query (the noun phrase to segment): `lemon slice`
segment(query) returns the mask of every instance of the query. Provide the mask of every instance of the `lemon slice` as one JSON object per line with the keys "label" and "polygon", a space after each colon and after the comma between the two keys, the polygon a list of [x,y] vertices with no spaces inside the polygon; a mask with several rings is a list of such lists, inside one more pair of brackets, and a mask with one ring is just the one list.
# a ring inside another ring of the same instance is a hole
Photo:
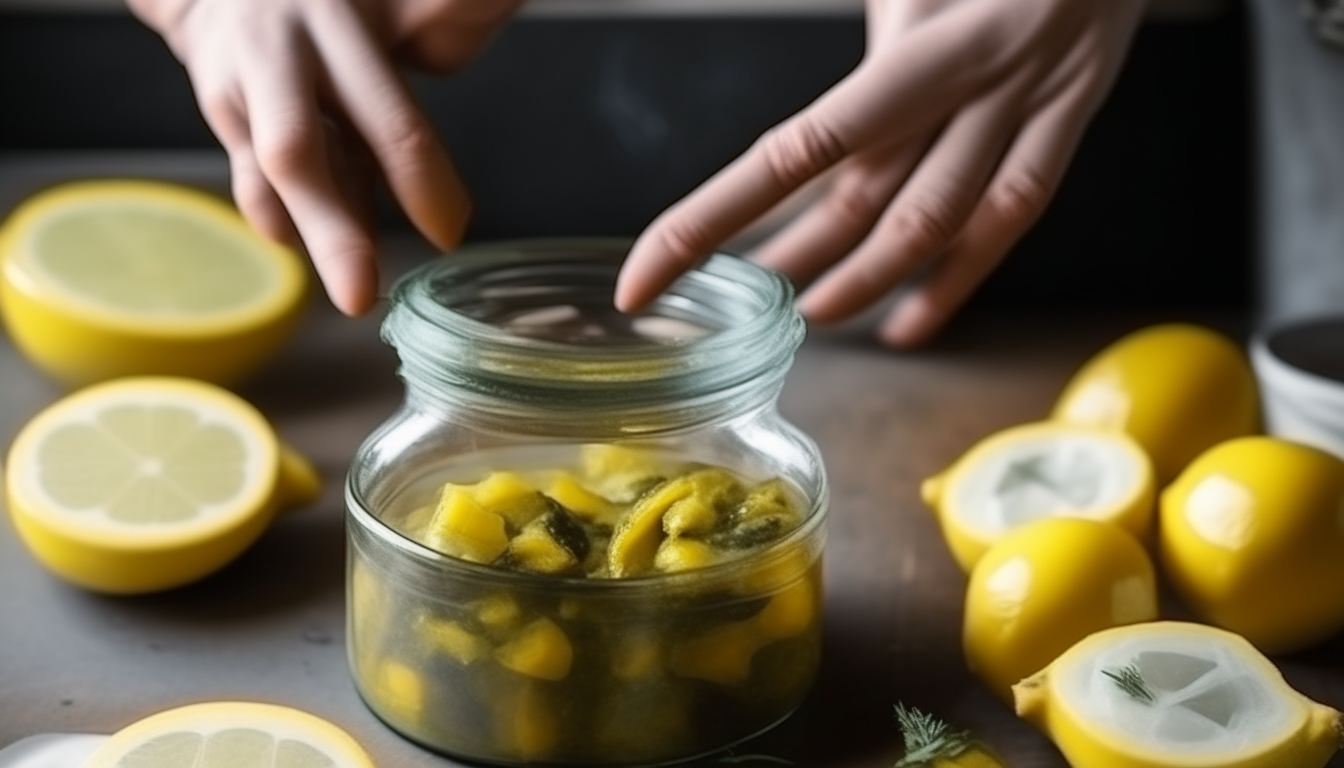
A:
{"label": "lemon slice", "polygon": [[282,706],[245,702],[208,702],[164,711],[131,724],[115,734],[82,765],[87,768],[374,768],[374,762],[352,737],[328,721],[302,711]]}
{"label": "lemon slice", "polygon": [[1036,521],[1015,531],[991,548],[972,570],[966,592],[963,628],[963,647],[968,665],[999,698],[1011,702],[1011,686],[1038,670],[1081,639],[1098,630],[1157,619],[1158,607],[1155,570],[1147,553],[1133,536],[1116,526],[1087,519],[1059,518]]}
{"label": "lemon slice", "polygon": [[1151,326],[1125,336],[1094,355],[1069,381],[1052,411],[1052,418],[1072,423],[1124,431],[1134,437],[1152,459],[1158,484],[1170,482],[1198,453],[1223,440],[1256,432],[1260,422],[1258,389],[1247,357],[1234,342],[1217,332],[1200,326],[1174,323]]}
{"label": "lemon slice", "polygon": [[1220,443],[1197,458],[1161,495],[1160,548],[1164,569],[1177,593],[1199,618],[1241,634],[1265,653],[1287,653],[1305,649],[1344,629],[1344,461],[1324,451],[1272,437],[1251,436]]}
{"label": "lemon slice", "polygon": [[233,207],[213,196],[187,187],[152,181],[89,181],[54,187],[23,202],[0,229],[0,313],[17,347],[38,367],[66,383],[81,384],[124,375],[161,374],[189,376],[217,382],[234,381],[268,359],[288,336],[299,317],[306,288],[307,272],[296,254],[261,237],[250,228]]}
{"label": "lemon slice", "polygon": [[1037,422],[1005,429],[980,441],[942,473],[926,480],[921,487],[922,498],[937,514],[942,532],[955,558],[967,573],[994,542],[1026,523],[1050,517],[1082,517],[1118,524],[1143,540],[1148,537],[1154,510],[1154,484],[1150,461],[1137,443],[1122,433],[1054,422]]}
{"label": "lemon slice", "polygon": [[223,566],[257,538],[280,506],[315,499],[319,488],[316,472],[306,460],[280,443],[268,422],[251,405],[219,387],[187,379],[148,377],[105,382],[74,393],[48,407],[23,427],[10,448],[6,477],[10,515],[21,538],[41,563],[68,580],[94,590],[116,593],[145,592],[184,584]]}
{"label": "lemon slice", "polygon": [[1074,768],[1209,768],[1229,766],[1240,768],[1320,768],[1344,742],[1344,716],[1330,707],[1318,704],[1289,687],[1273,664],[1239,635],[1215,628],[1182,622],[1153,622],[1097,632],[1068,650],[1045,669],[1014,687],[1017,713],[1048,734]]}

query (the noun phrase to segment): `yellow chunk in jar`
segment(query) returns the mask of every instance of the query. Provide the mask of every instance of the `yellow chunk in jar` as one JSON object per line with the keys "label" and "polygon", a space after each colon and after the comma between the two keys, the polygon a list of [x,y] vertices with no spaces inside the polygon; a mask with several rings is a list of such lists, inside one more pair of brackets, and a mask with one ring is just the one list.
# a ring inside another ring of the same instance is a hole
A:
{"label": "yellow chunk in jar", "polygon": [[771,641],[796,636],[807,630],[814,620],[816,613],[816,602],[812,583],[805,578],[771,597],[764,609],[752,619],[760,637],[764,640]]}
{"label": "yellow chunk in jar", "polygon": [[530,522],[510,543],[509,551],[515,565],[525,570],[552,575],[558,575],[576,571],[588,553],[590,545],[588,537],[581,525],[562,509],[553,509]]}
{"label": "yellow chunk in jar", "polygon": [[420,633],[430,647],[462,665],[468,665],[489,655],[491,649],[488,641],[470,631],[457,622],[425,617],[420,624]]}
{"label": "yellow chunk in jar", "polygon": [[657,674],[662,669],[662,650],[655,637],[639,635],[618,641],[612,646],[611,669],[613,675],[616,679],[626,682],[632,682],[649,678]]}
{"label": "yellow chunk in jar", "polygon": [[515,529],[520,529],[550,509],[550,504],[542,493],[519,474],[507,471],[495,471],[473,486],[473,492],[476,500],[483,508],[500,516]]}
{"label": "yellow chunk in jar", "polygon": [[521,609],[516,600],[506,592],[496,592],[471,603],[470,606],[478,623],[491,630],[500,631],[508,630],[517,622],[521,615]]}
{"label": "yellow chunk in jar", "polygon": [[716,551],[709,545],[699,540],[690,538],[666,538],[657,550],[654,566],[657,570],[670,573],[703,567],[713,563],[717,558]]}
{"label": "yellow chunk in jar", "polygon": [[599,524],[614,525],[622,512],[622,507],[587,489],[570,472],[561,472],[556,474],[547,487],[546,494],[564,507],[583,519]]}
{"label": "yellow chunk in jar", "polygon": [[616,503],[631,503],[660,476],[660,467],[655,454],[650,451],[612,444],[587,444],[580,449],[580,470],[584,483],[594,492]]}
{"label": "yellow chunk in jar", "polygon": [[712,629],[678,644],[671,653],[669,668],[678,676],[705,680],[727,686],[735,686],[745,682],[750,676],[752,659],[760,644],[755,628],[746,622],[733,622]]}
{"label": "yellow chunk in jar", "polygon": [[508,548],[509,540],[503,518],[481,506],[463,486],[450,484],[445,487],[426,534],[425,543],[446,554],[479,563],[488,563],[494,560]]}
{"label": "yellow chunk in jar", "polygon": [[397,661],[383,660],[372,677],[373,683],[372,690],[366,691],[366,695],[377,700],[383,709],[394,717],[406,722],[418,722],[425,708],[426,694],[425,682],[413,668],[406,664]]}
{"label": "yellow chunk in jar", "polygon": [[653,567],[657,551],[664,535],[662,523],[663,516],[674,503],[690,496],[695,487],[686,475],[663,482],[638,501],[619,523],[613,534],[608,551],[608,569],[611,576],[617,578],[637,576],[647,572]]}
{"label": "yellow chunk in jar", "polygon": [[515,638],[496,649],[495,657],[504,667],[530,677],[554,681],[564,679],[569,673],[573,658],[573,649],[563,630],[550,619],[540,618],[526,625]]}
{"label": "yellow chunk in jar", "polygon": [[557,711],[548,699],[545,692],[529,680],[520,686],[500,686],[496,691],[493,703],[494,716],[493,721],[497,744],[500,751],[523,762],[543,759],[555,751],[561,735],[560,721]]}

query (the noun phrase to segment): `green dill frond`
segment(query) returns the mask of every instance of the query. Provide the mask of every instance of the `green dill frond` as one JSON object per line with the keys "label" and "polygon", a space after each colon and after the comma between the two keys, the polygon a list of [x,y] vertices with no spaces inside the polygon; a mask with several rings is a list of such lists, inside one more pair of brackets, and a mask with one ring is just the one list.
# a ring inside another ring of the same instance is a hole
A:
{"label": "green dill frond", "polygon": [[902,731],[905,747],[905,755],[892,768],[918,768],[931,764],[936,758],[954,756],[968,749],[973,741],[967,731],[953,728],[947,723],[914,707],[907,707],[902,703],[897,703],[894,708],[897,722]]}
{"label": "green dill frond", "polygon": [[1155,695],[1144,680],[1136,663],[1131,663],[1120,669],[1102,669],[1101,672],[1115,682],[1118,687],[1136,701],[1146,705],[1151,705],[1157,700]]}

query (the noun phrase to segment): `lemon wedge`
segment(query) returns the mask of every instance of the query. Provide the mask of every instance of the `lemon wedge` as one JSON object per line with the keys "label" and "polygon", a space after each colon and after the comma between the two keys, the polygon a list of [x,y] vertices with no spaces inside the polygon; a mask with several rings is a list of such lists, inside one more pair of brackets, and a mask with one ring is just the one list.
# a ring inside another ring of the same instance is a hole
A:
{"label": "lemon wedge", "polygon": [[353,738],[330,722],[300,710],[282,706],[248,702],[211,702],[175,708],[144,718],[117,732],[83,764],[83,768],[294,768],[375,768],[374,762]]}
{"label": "lemon wedge", "polygon": [[1154,485],[1151,464],[1139,445],[1120,432],[1052,422],[1035,422],[999,431],[976,444],[943,472],[924,481],[920,490],[925,503],[935,511],[944,537],[955,559],[967,573],[990,546],[1022,525],[1042,518],[1081,517],[1113,523],[1146,540],[1154,512]]}
{"label": "lemon wedge", "polygon": [[109,593],[139,593],[177,586],[202,577],[229,562],[258,537],[279,507],[314,500],[320,488],[316,472],[308,461],[279,441],[270,425],[250,404],[213,384],[168,377],[118,379],[89,387],[60,399],[29,421],[15,438],[8,455],[6,482],[9,514],[23,542],[42,564],[74,584]]}
{"label": "lemon wedge", "polygon": [[1039,669],[1087,635],[1111,627],[1157,619],[1158,609],[1155,570],[1147,553],[1133,536],[1116,526],[1087,519],[1061,518],[1036,521],[1014,532],[990,549],[971,572],[966,594],[963,627],[963,647],[968,665],[998,697],[1010,703],[1012,699],[1011,686]]}
{"label": "lemon wedge", "polygon": [[1073,768],[1321,768],[1344,743],[1344,716],[1332,708],[1316,703],[1289,687],[1276,667],[1241,636],[1212,627],[1182,622],[1153,622],[1100,631],[1075,645],[1039,673],[1013,687],[1017,713],[1048,734]]}
{"label": "lemon wedge", "polygon": [[1171,481],[1198,453],[1223,440],[1256,432],[1260,422],[1258,389],[1246,355],[1230,339],[1210,329],[1190,324],[1164,324],[1148,327],[1125,336],[1096,354],[1069,380],[1052,412],[1052,418],[1066,422],[1123,431],[1134,437],[1152,459],[1158,485]]}
{"label": "lemon wedge", "polygon": [[222,383],[236,380],[269,359],[288,337],[301,313],[308,273],[296,254],[261,237],[251,229],[233,207],[212,195],[180,185],[147,181],[90,181],[70,183],[44,191],[22,203],[0,228],[0,313],[17,348],[41,369],[58,380],[75,385],[128,375],[181,375]]}
{"label": "lemon wedge", "polygon": [[1220,443],[1197,458],[1162,494],[1159,531],[1161,559],[1175,591],[1199,618],[1241,634],[1265,653],[1287,653],[1307,648],[1344,629],[1344,462],[1324,451],[1272,437],[1251,436]]}

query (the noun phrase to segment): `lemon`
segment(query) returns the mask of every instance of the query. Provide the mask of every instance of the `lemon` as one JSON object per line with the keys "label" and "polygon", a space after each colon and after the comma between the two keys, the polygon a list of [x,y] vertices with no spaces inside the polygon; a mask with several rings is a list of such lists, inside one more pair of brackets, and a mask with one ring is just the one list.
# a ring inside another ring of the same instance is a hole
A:
{"label": "lemon", "polygon": [[1011,686],[1041,668],[1076,642],[1098,630],[1157,618],[1157,599],[1154,569],[1148,554],[1133,536],[1114,525],[1075,517],[1037,521],[1012,533],[989,550],[972,571],[967,588],[963,627],[963,647],[968,665],[999,698],[1012,702]]}
{"label": "lemon", "polygon": [[1225,442],[1200,455],[1161,495],[1160,551],[1164,569],[1176,592],[1200,618],[1243,635],[1265,653],[1293,652],[1314,644],[1344,628],[1344,461],[1319,450],[1272,437],[1252,436]]}
{"label": "lemon", "polygon": [[1260,402],[1251,368],[1240,348],[1220,333],[1198,326],[1183,324],[1165,324],[1145,328],[1120,339],[1091,358],[1069,381],[1052,411],[1052,418],[1062,421],[1124,431],[1134,437],[1151,457],[1159,486],[1171,481],[1191,459],[1207,448],[1224,440],[1258,431]]}
{"label": "lemon", "polygon": [[181,375],[222,383],[234,381],[270,358],[289,335],[301,313],[307,280],[306,268],[294,253],[259,236],[232,207],[214,196],[187,187],[152,181],[92,181],[67,184],[42,192],[21,204],[0,228],[0,313],[17,348],[43,371],[74,386],[125,375]]}
{"label": "lemon", "polygon": [[1344,739],[1344,716],[1331,708],[1312,701],[1288,686],[1275,666],[1239,635],[1205,625],[1177,622],[1155,622],[1115,628],[1093,634],[1068,650],[1046,668],[1014,687],[1017,713],[1048,734],[1073,768],[1315,768],[1325,765]]}
{"label": "lemon", "polygon": [[1114,523],[1145,540],[1149,535],[1154,509],[1154,483],[1149,459],[1133,440],[1117,432],[1051,422],[1038,422],[1005,429],[979,442],[942,473],[926,480],[920,488],[924,500],[937,514],[942,532],[956,561],[968,572],[989,547],[1016,528],[1038,519],[1064,516],[1089,518]]}
{"label": "lemon", "polygon": [[144,718],[117,732],[84,763],[83,768],[298,768],[375,768],[374,762],[354,738],[330,722],[300,710],[282,706],[248,702],[211,702],[175,708]]}
{"label": "lemon", "polygon": [[105,382],[70,394],[38,414],[22,428],[9,450],[6,477],[9,514],[23,542],[40,562],[72,583],[112,594],[146,592],[180,585],[210,573],[231,560],[257,538],[280,506],[316,499],[320,484],[312,465],[278,440],[271,426],[251,405],[225,390],[203,382],[167,377],[142,377]]}

